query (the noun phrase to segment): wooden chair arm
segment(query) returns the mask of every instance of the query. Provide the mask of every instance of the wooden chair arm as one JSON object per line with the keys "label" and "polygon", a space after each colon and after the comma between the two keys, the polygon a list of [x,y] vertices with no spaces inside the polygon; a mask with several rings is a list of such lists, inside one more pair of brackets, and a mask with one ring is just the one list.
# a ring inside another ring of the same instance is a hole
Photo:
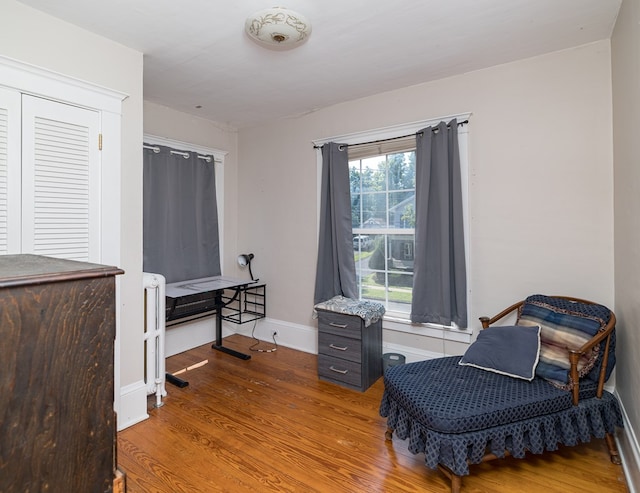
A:
{"label": "wooden chair arm", "polygon": [[608,364],[609,349],[611,341],[611,335],[615,327],[616,321],[615,313],[610,312],[610,318],[604,330],[600,331],[595,335],[586,343],[578,349],[567,348],[570,364],[570,373],[572,385],[572,398],[574,406],[579,404],[579,378],[578,367],[579,358],[604,340],[606,339],[604,354],[601,355],[602,359],[602,363],[598,377],[598,385],[596,395],[599,399],[602,397]]}
{"label": "wooden chair arm", "polygon": [[496,315],[490,318],[485,316],[479,318],[482,324],[483,329],[488,327],[492,324],[498,321],[511,313],[519,308],[524,302],[524,300],[516,303],[505,309]]}

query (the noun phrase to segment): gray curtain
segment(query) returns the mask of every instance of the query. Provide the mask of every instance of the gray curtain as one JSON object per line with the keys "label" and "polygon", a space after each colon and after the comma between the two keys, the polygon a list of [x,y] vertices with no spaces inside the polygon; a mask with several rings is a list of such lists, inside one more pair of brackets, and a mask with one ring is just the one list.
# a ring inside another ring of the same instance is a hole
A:
{"label": "gray curtain", "polygon": [[414,273],[411,320],[417,323],[433,323],[449,325],[453,322],[462,327],[467,326],[466,275],[460,162],[459,156],[457,120],[453,119],[448,125],[443,121],[436,127],[427,127],[416,135],[416,211]]}
{"label": "gray curtain", "polygon": [[218,223],[215,183],[215,165],[212,155],[209,162],[200,158],[196,152],[185,151],[190,157],[171,153],[170,147],[154,146],[160,149],[159,154],[148,148],[143,149],[144,155],[143,184],[143,268],[145,272],[164,274],[168,283],[220,275]]}
{"label": "gray curtain", "polygon": [[338,295],[357,299],[356,275],[353,249],[351,211],[350,188],[347,145],[332,143],[322,145],[322,181],[318,255],[314,301],[316,304]]}

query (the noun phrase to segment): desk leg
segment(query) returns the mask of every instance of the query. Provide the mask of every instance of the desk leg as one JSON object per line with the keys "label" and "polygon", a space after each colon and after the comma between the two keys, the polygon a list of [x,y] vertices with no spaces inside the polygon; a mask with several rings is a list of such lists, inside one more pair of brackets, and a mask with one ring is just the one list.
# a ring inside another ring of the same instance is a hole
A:
{"label": "desk leg", "polygon": [[222,341],[222,309],[223,305],[222,300],[222,293],[216,293],[216,306],[218,307],[216,310],[216,340],[212,347],[212,348],[226,353],[238,358],[245,360],[249,360],[251,356],[234,350],[223,346]]}
{"label": "desk leg", "polygon": [[189,383],[188,382],[184,380],[177,377],[170,373],[166,373],[165,376],[166,381],[180,388],[188,387]]}

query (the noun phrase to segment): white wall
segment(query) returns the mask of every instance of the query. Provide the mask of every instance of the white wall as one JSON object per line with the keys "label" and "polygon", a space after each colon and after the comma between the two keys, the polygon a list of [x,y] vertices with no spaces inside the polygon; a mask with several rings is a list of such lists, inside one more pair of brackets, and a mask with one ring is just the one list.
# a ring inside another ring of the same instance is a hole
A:
{"label": "white wall", "polygon": [[640,459],[638,455],[638,434],[640,430],[640,359],[637,354],[640,343],[640,231],[638,219],[640,212],[640,105],[640,8],[640,0],[625,0],[622,5],[612,39],[613,111],[615,194],[615,310],[618,320],[618,329],[616,389],[625,409],[628,443],[623,443],[623,453],[627,459],[635,458],[635,467],[627,468],[627,477],[640,489]]}
{"label": "white wall", "polygon": [[[304,326],[315,326],[312,315],[317,246],[317,188],[316,155],[311,140],[470,111],[470,282],[472,293],[470,323],[477,327],[477,316],[492,314],[533,292],[574,295],[612,305],[614,298],[613,249],[613,200],[610,55],[609,40],[332,106],[303,116],[239,131],[239,217],[238,246],[255,252],[254,272],[268,283],[268,316]],[[385,332],[385,341],[407,340],[407,336]],[[448,344],[446,351],[452,355],[465,350],[463,345]],[[443,342],[439,341],[424,349],[435,350]],[[339,72],[328,83],[339,84]]]}
{"label": "white wall", "polygon": [[12,0],[0,0],[0,54],[72,77],[128,94],[122,106],[121,238],[125,239],[120,251],[121,267],[127,272],[120,277],[121,289],[120,309],[121,319],[121,385],[126,386],[142,379],[143,368],[141,359],[142,349],[142,291],[140,287],[142,282],[142,155],[140,145],[142,138],[142,77],[143,61],[142,54],[47,15]]}

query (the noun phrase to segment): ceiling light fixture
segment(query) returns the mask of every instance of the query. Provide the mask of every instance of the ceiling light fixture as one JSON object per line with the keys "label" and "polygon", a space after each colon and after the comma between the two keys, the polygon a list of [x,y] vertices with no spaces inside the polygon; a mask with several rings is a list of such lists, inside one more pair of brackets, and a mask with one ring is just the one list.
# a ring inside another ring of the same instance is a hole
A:
{"label": "ceiling light fixture", "polygon": [[274,7],[259,11],[247,18],[245,24],[245,30],[251,39],[264,47],[274,49],[289,49],[298,46],[308,39],[311,32],[311,23],[302,15],[289,9],[282,7]]}

